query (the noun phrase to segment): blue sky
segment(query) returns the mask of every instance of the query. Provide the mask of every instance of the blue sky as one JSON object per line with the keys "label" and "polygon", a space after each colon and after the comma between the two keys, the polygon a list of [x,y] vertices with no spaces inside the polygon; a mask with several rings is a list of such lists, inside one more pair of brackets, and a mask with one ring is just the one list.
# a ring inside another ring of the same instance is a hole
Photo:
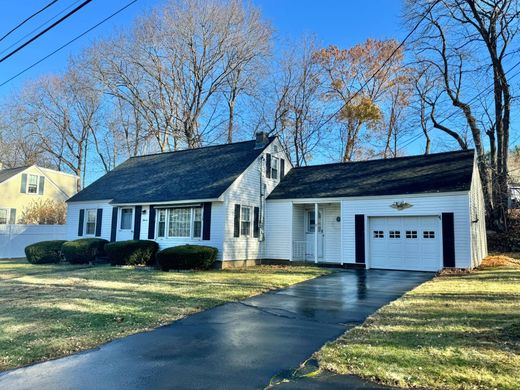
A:
{"label": "blue sky", "polygon": [[[265,18],[271,21],[278,40],[291,39],[296,40],[304,34],[314,34],[318,43],[324,45],[334,44],[341,47],[348,47],[370,38],[384,39],[389,38],[402,39],[408,30],[402,26],[400,17],[402,5],[402,0],[252,0],[253,4],[261,8]],[[60,25],[12,57],[0,64],[0,84],[22,70],[130,2],[130,0],[94,0],[84,8]],[[162,4],[163,0],[139,0],[126,10],[65,49],[4,86],[0,87],[0,100],[19,88],[29,79],[35,78],[42,74],[62,71],[70,55],[78,52],[94,40],[104,37],[115,29],[131,25],[133,19],[151,7]],[[2,1],[2,12],[0,16],[0,37],[26,17],[50,2],[50,0]],[[56,4],[0,43],[0,52],[5,51],[2,56],[9,52],[7,48],[39,25],[67,8],[71,9],[79,4],[80,0],[59,0]],[[422,146],[422,139],[407,150],[413,153],[420,153]]]}

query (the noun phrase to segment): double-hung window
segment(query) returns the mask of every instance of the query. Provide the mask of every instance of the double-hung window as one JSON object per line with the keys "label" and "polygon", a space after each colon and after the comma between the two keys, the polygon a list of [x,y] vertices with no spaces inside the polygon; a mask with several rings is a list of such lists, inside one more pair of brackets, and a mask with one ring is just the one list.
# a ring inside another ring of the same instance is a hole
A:
{"label": "double-hung window", "polygon": [[86,212],[86,221],[85,234],[88,235],[94,235],[95,233],[97,214],[97,210],[95,209],[87,209]]}
{"label": "double-hung window", "polygon": [[240,220],[240,230],[241,236],[250,236],[251,234],[251,207],[247,206],[243,206],[241,207]]}
{"label": "double-hung window", "polygon": [[38,179],[39,179],[38,175],[35,175],[29,174],[28,177],[27,192],[30,193],[34,194],[38,193]]}
{"label": "double-hung window", "polygon": [[8,223],[8,213],[9,209],[4,208],[0,208],[0,225],[4,225]]}
{"label": "double-hung window", "polygon": [[202,207],[188,207],[184,208],[157,209],[157,237],[162,238],[186,238],[201,239],[202,233]]}
{"label": "double-hung window", "polygon": [[279,177],[279,164],[280,166],[279,158],[273,157],[272,156],[271,167],[271,178],[277,180]]}
{"label": "double-hung window", "polygon": [[157,237],[162,238],[166,237],[166,224],[167,210],[165,209],[161,209],[157,210]]}

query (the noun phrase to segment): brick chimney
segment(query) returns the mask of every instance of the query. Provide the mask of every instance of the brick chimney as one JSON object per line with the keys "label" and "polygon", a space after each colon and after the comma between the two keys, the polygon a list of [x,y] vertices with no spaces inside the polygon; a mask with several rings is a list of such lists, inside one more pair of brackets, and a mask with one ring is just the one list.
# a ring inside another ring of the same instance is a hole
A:
{"label": "brick chimney", "polygon": [[256,136],[255,149],[260,149],[264,147],[265,147],[269,140],[268,135],[266,132],[260,131],[256,133]]}

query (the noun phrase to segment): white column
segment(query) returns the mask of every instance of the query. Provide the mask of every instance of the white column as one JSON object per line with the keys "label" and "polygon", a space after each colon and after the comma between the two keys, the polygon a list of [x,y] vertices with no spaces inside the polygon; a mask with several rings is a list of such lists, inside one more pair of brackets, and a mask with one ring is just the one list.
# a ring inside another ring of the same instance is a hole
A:
{"label": "white column", "polygon": [[315,203],[314,205],[315,219],[315,226],[314,245],[314,249],[315,263],[319,262],[318,261],[318,229],[319,225],[318,210],[318,203]]}

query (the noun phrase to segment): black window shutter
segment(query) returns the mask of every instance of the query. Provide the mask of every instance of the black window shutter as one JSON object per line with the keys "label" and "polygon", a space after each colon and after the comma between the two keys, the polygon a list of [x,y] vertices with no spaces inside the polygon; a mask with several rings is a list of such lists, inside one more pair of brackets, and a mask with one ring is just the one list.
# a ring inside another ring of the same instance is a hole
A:
{"label": "black window shutter", "polygon": [[235,204],[234,211],[234,237],[239,237],[240,235],[240,211],[241,207],[239,204]]}
{"label": "black window shutter", "polygon": [[149,216],[148,235],[148,239],[149,239],[153,240],[155,237],[155,226],[156,214],[156,210],[154,206],[150,206]]}
{"label": "black window shutter", "polygon": [[45,178],[44,176],[40,176],[39,178],[39,182],[38,193],[39,195],[43,195],[44,192]]}
{"label": "black window shutter", "polygon": [[112,242],[116,241],[117,223],[118,213],[118,209],[117,207],[113,207],[112,211],[111,230],[111,234],[110,241]]}
{"label": "black window shutter", "polygon": [[260,231],[259,226],[259,207],[254,207],[254,218],[253,233],[253,237],[258,239]]}
{"label": "black window shutter", "polygon": [[280,159],[280,179],[282,179],[285,175],[285,161],[282,157],[282,159]]}
{"label": "black window shutter", "polygon": [[22,193],[26,193],[27,179],[27,174],[23,173],[21,176],[21,185],[20,192]]}
{"label": "black window shutter", "polygon": [[207,202],[203,204],[203,226],[202,239],[205,240],[210,240],[211,222],[212,203],[211,202]]}
{"label": "black window shutter", "polygon": [[102,220],[103,210],[102,208],[98,208],[97,211],[96,224],[95,231],[95,235],[96,237],[100,237],[101,236]]}
{"label": "black window shutter", "polygon": [[79,212],[78,229],[78,236],[83,236],[83,231],[84,217],[85,211],[84,209],[80,209]]}
{"label": "black window shutter", "polygon": [[9,224],[16,224],[16,210],[15,208],[12,208],[10,209]]}
{"label": "black window shutter", "polygon": [[271,178],[271,154],[267,153],[266,156],[266,176],[267,178]]}
{"label": "black window shutter", "polygon": [[136,206],[134,210],[134,224],[133,239],[135,240],[139,240],[140,238],[141,218],[142,206]]}
{"label": "black window shutter", "polygon": [[365,219],[363,214],[356,214],[355,217],[355,263],[365,263]]}
{"label": "black window shutter", "polygon": [[442,213],[442,218],[443,254],[443,267],[455,267],[455,248],[454,225],[454,213]]}

